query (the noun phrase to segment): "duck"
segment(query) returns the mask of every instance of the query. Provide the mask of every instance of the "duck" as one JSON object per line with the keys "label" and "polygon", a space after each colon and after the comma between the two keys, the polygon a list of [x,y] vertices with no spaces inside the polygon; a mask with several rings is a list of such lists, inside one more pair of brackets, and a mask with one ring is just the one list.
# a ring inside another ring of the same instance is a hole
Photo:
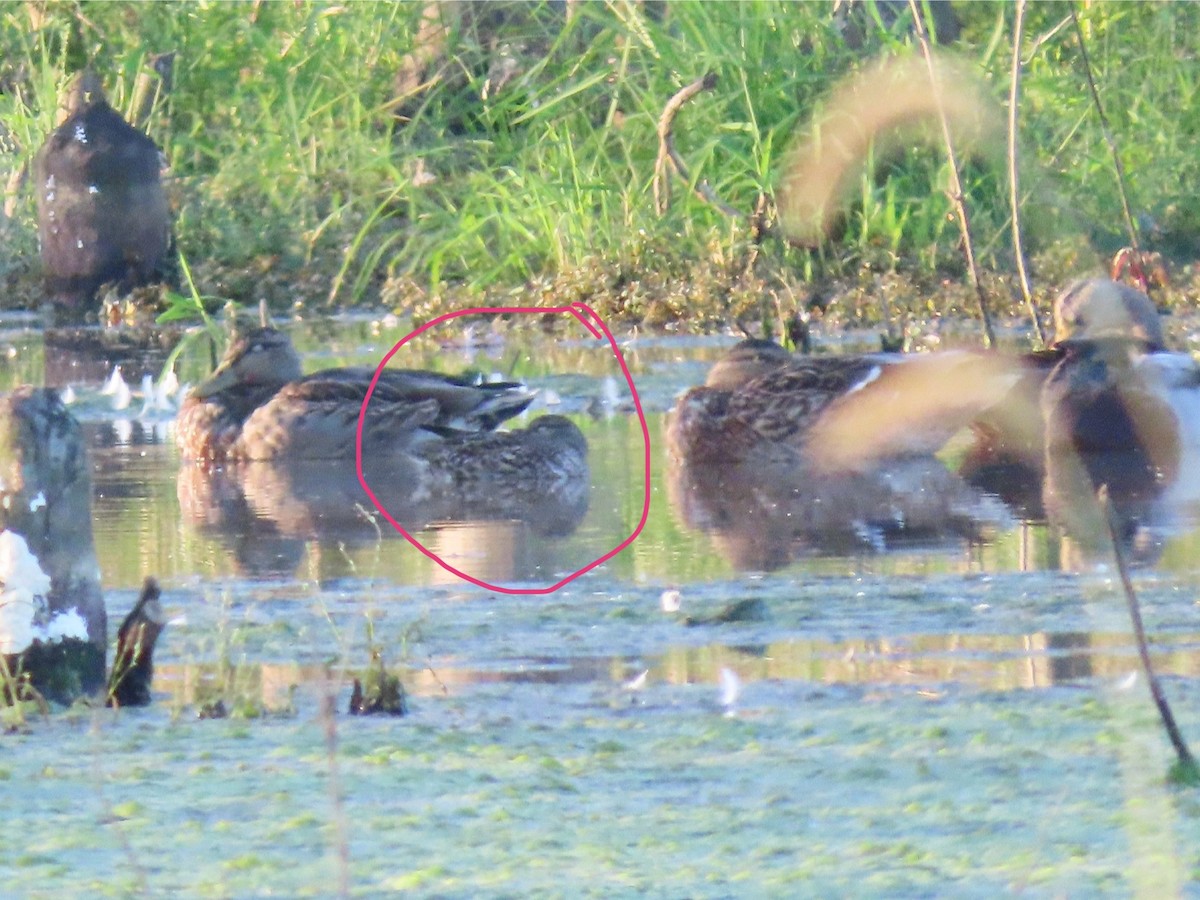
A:
{"label": "duck", "polygon": [[[215,463],[252,460],[355,458],[359,415],[375,372],[365,367],[327,369],[302,376],[301,361],[287,333],[266,325],[238,336],[230,345],[218,367],[183,400],[176,425],[176,441],[184,458]],[[516,382],[478,383],[468,378],[410,369],[384,369],[375,385],[363,424],[363,458],[413,452],[424,445],[452,444],[475,435],[493,432],[499,425],[526,410],[535,395]]]}
{"label": "duck", "polygon": [[691,465],[802,463],[830,471],[861,469],[885,459],[934,454],[982,409],[1000,400],[1020,375],[1009,361],[993,353],[961,351],[913,355],[890,353],[797,357],[774,343],[750,338],[738,344],[712,368],[704,384],[687,390],[678,398],[667,420],[667,445],[673,458]]}
{"label": "duck", "polygon": [[1041,387],[1040,401],[1048,473],[1063,456],[1080,460],[1092,490],[1106,484],[1114,496],[1169,496],[1182,502],[1200,499],[1200,479],[1194,474],[1200,448],[1200,367],[1191,355],[1167,350],[1156,308],[1145,293],[1127,285],[1097,279],[1070,286],[1055,304],[1066,330],[1056,344],[1061,356]]}
{"label": "duck", "polygon": [[[1129,336],[1148,352],[1157,354],[1166,351],[1166,342],[1157,310],[1145,292],[1124,281],[1093,278],[1074,281],[1056,296],[1053,306],[1054,333],[1046,348],[1016,355],[1012,359],[1021,375],[1002,401],[981,411],[970,423],[970,440],[960,458],[958,472],[973,485],[997,495],[1032,519],[1043,518],[1042,500],[1047,438],[1043,417],[1043,390],[1052,373],[1067,357],[1078,360],[1080,350],[1101,334]],[[1116,263],[1113,270],[1120,277]]]}

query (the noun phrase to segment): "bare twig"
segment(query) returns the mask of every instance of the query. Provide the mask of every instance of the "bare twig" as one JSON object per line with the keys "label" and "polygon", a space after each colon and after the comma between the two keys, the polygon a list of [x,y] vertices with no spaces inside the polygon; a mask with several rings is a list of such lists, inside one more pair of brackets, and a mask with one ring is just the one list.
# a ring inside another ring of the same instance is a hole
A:
{"label": "bare twig", "polygon": [[1192,772],[1196,772],[1196,763],[1177,725],[1169,704],[1153,669],[1138,601],[1119,540],[1107,486],[1102,484],[1097,493],[1113,547],[1117,566],[1129,610],[1140,659],[1153,698],[1168,735],[1177,755],[1179,765]]}
{"label": "bare twig", "polygon": [[1112,154],[1125,223],[1130,239],[1130,245],[1135,252],[1140,252],[1136,223],[1133,218],[1126,188],[1124,169],[1115,139],[1098,93],[1086,47],[1085,38],[1073,4],[1069,6],[1071,20],[1073,24],[1090,93],[1102,126],[1102,132]]}
{"label": "bare twig", "polygon": [[932,51],[918,0],[908,0],[913,19],[913,28],[922,49],[931,80],[934,100],[942,130],[951,174],[951,185],[950,198],[956,210],[960,226],[969,275],[977,295],[980,317],[984,332],[984,341],[987,348],[993,348],[996,342],[986,299],[982,285],[974,252],[962,183],[949,122],[941,97],[941,83],[934,64]]}
{"label": "bare twig", "polygon": [[[655,166],[654,189],[655,207],[660,216],[665,214],[670,204],[669,177],[666,170],[669,163],[679,177],[686,183],[691,184],[691,177],[685,162],[674,147],[673,136],[674,119],[684,104],[703,91],[711,90],[716,86],[717,78],[714,73],[710,73],[688,85],[672,96],[665,106],[658,125],[659,151]],[[715,192],[705,179],[695,185],[694,191],[699,198],[714,206],[726,215],[735,218],[745,218],[746,214],[723,201]]]}
{"label": "bare twig", "polygon": [[1038,53],[1043,45],[1047,43],[1055,37],[1061,30],[1069,25],[1072,17],[1068,15],[1050,29],[1039,36],[1033,41],[1030,47],[1029,52],[1025,59],[1025,63],[1031,61]]}
{"label": "bare twig", "polygon": [[337,866],[338,898],[350,897],[350,874],[349,870],[350,856],[343,795],[338,762],[336,709],[337,685],[328,666],[321,684],[320,715],[324,728],[329,770],[329,793],[333,812]]}
{"label": "bare twig", "polygon": [[1008,157],[1013,245],[1020,286],[1040,347],[1046,347],[1047,337],[1034,300],[1025,261],[1020,223],[1018,144],[1017,126],[1019,93],[1022,65],[1020,56],[1026,0],[1016,0],[1013,33],[1012,71],[1009,104],[1008,143]]}
{"label": "bare twig", "polygon": [[156,107],[161,107],[171,92],[173,84],[173,67],[176,54],[174,50],[166,53],[149,55],[147,67],[142,69],[136,77],[129,106],[132,125],[140,130],[147,131],[151,115]]}

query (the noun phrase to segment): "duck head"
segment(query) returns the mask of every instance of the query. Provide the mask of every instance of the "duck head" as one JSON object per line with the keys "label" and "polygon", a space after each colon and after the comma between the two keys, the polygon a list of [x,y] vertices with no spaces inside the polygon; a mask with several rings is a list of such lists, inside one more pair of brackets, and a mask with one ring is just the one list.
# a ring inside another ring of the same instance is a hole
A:
{"label": "duck head", "polygon": [[1057,347],[1068,347],[1071,343],[1116,340],[1138,345],[1145,351],[1158,351],[1165,348],[1165,341],[1157,309],[1144,292],[1128,285],[1112,281],[1097,279],[1078,281],[1067,287],[1055,302],[1056,332],[1054,342]]}
{"label": "duck head", "polygon": [[287,335],[273,328],[266,327],[255,329],[237,338],[229,347],[221,363],[208,378],[193,389],[193,396],[199,399],[206,399],[235,388],[278,389],[300,377],[302,372],[300,359]]}
{"label": "duck head", "polygon": [[757,377],[789,363],[794,358],[787,350],[773,341],[752,338],[741,341],[709,370],[705,383],[707,387],[722,390],[735,390]]}

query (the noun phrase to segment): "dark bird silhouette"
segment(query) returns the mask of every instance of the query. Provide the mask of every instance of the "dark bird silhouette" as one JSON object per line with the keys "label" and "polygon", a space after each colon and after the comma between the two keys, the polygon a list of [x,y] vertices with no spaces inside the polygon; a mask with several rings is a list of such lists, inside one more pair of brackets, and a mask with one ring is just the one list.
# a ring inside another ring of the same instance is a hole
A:
{"label": "dark bird silhouette", "polygon": [[106,101],[97,77],[87,70],[76,80],[68,105],[68,119],[50,135],[38,153],[35,165],[39,236],[47,293],[53,303],[78,315],[94,310],[99,287],[113,282],[121,293],[167,279],[173,241],[168,203],[160,175],[164,163],[160,150],[148,136],[129,125]]}

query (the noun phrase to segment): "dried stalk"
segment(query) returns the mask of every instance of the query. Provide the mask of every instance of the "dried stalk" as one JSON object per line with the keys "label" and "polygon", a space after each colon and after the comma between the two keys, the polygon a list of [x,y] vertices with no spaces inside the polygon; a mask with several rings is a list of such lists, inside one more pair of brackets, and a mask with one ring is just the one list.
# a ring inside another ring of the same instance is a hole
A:
{"label": "dried stalk", "polygon": [[1153,698],[1168,735],[1177,755],[1179,766],[1194,774],[1197,769],[1196,763],[1178,727],[1164,692],[1153,669],[1138,601],[1119,540],[1107,485],[1102,485],[1099,489],[1097,495],[1113,546],[1117,567],[1129,610],[1140,659]]}
{"label": "dried stalk", "polygon": [[1086,47],[1085,38],[1073,4],[1069,5],[1070,17],[1073,24],[1090,93],[1101,123],[1103,134],[1113,159],[1119,193],[1126,226],[1129,234],[1131,247],[1140,257],[1140,249],[1136,224],[1133,218],[1127,192],[1124,169],[1115,139],[1098,93]]}
{"label": "dried stalk", "polygon": [[151,116],[155,109],[162,106],[170,94],[173,86],[173,70],[176,52],[170,52],[149,55],[148,67],[141,70],[136,77],[129,106],[132,124],[137,129],[147,131]]}
{"label": "dried stalk", "polygon": [[922,49],[931,80],[934,100],[942,130],[951,174],[951,189],[949,196],[956,210],[962,236],[969,274],[977,295],[980,317],[984,332],[984,344],[989,349],[993,348],[996,342],[993,328],[975,257],[964,193],[949,123],[941,98],[941,88],[933,60],[933,56],[918,0],[908,0],[913,19],[913,28]]}
{"label": "dried stalk", "polygon": [[337,865],[337,897],[342,898],[350,897],[350,856],[347,826],[338,760],[338,745],[336,714],[336,699],[337,687],[330,670],[327,666],[321,685],[319,715],[323,725],[328,763],[328,787],[334,822],[334,847]]}
{"label": "dried stalk", "polygon": [[1041,347],[1046,347],[1047,337],[1034,300],[1025,261],[1020,221],[1018,146],[1017,129],[1019,92],[1022,67],[1020,51],[1022,40],[1026,0],[1016,0],[1013,36],[1012,71],[1009,104],[1008,143],[1008,160],[1013,241],[1014,252],[1021,291]]}
{"label": "dried stalk", "polygon": [[[686,183],[691,184],[691,178],[686,164],[675,148],[673,138],[673,125],[675,117],[684,104],[701,92],[714,89],[718,78],[713,72],[688,85],[672,96],[665,106],[658,125],[659,151],[656,162],[653,186],[656,211],[662,216],[670,206],[670,192],[669,177],[666,170],[669,163],[679,177]],[[695,185],[694,192],[701,199],[714,206],[727,216],[740,219],[745,218],[746,214],[728,204],[718,197],[706,180],[702,180]]]}

